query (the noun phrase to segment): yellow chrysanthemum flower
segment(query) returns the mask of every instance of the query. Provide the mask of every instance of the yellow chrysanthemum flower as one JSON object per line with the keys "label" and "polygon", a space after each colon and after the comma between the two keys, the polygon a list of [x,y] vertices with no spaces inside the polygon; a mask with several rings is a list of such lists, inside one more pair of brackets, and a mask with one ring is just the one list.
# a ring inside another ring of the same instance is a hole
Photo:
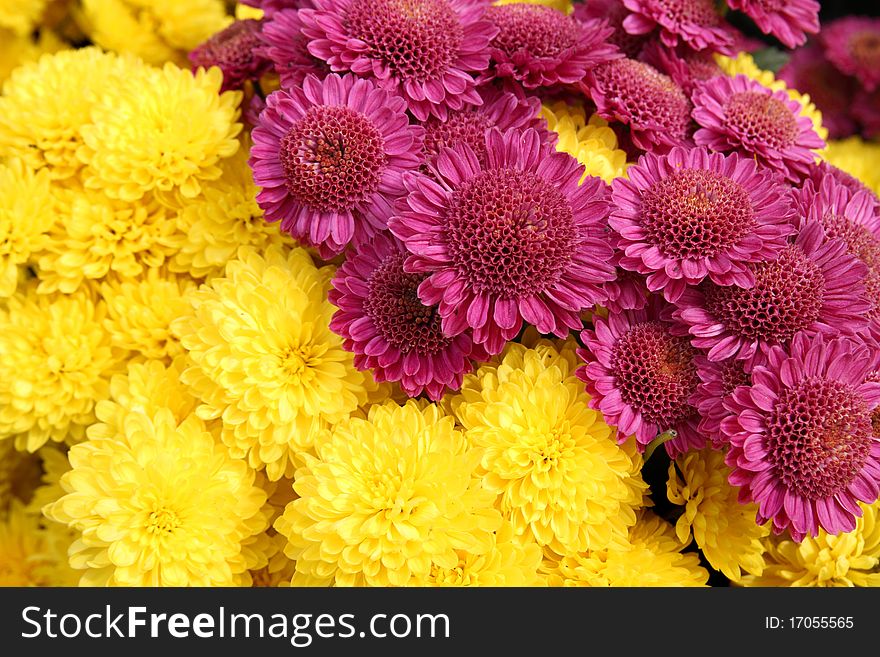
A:
{"label": "yellow chrysanthemum flower", "polygon": [[460,562],[451,568],[434,565],[427,580],[413,583],[418,586],[454,587],[468,587],[491,586],[498,587],[541,586],[545,584],[543,577],[538,574],[542,563],[542,549],[533,541],[524,541],[515,535],[513,525],[506,519],[501,526],[493,535],[493,543],[491,549],[483,554],[472,554],[462,550],[458,552]]}
{"label": "yellow chrysanthemum flower", "polygon": [[197,288],[197,283],[190,278],[173,274],[161,269],[153,268],[146,271],[145,275],[137,278],[110,278],[101,285],[101,293],[107,304],[108,314],[105,325],[111,336],[112,344],[122,349],[133,351],[148,359],[168,360],[182,354],[183,350],[177,338],[171,333],[171,322],[188,312],[190,305],[187,295]]}
{"label": "yellow chrysanthemum flower", "polygon": [[125,415],[121,433],[103,423],[89,427],[89,440],[70,449],[69,458],[73,469],[60,480],[67,494],[46,509],[46,515],[81,532],[81,537],[70,547],[70,565],[83,571],[81,585],[148,586],[211,586],[232,585],[235,576],[250,567],[241,552],[241,540],[264,531],[267,522],[261,510],[266,494],[254,485],[254,472],[241,460],[231,458],[225,448],[217,443],[199,418],[193,414],[178,424],[171,411],[163,408],[151,416],[137,411]]}
{"label": "yellow chrysanthemum flower", "polygon": [[15,447],[14,442],[9,440],[0,440],[0,514],[4,513],[14,498],[22,502],[28,502],[39,484],[41,475],[40,460],[37,455],[19,451]]}
{"label": "yellow chrysanthemum flower", "polygon": [[293,585],[396,586],[419,583],[430,577],[433,568],[456,569],[462,560],[459,551],[475,555],[490,553],[493,545],[492,533],[501,527],[501,516],[492,506],[493,494],[483,488],[476,473],[480,455],[455,427],[454,417],[444,416],[438,406],[388,403],[371,407],[368,419],[352,418],[323,433],[314,446],[316,456],[303,454],[306,464],[297,470],[294,488],[300,498],[290,503],[274,527],[290,541],[285,553],[297,562]]}
{"label": "yellow chrysanthemum flower", "polygon": [[66,553],[68,545],[62,528],[60,534],[53,523],[46,525],[40,516],[27,513],[23,505],[18,501],[14,501],[5,513],[0,513],[0,587],[24,587],[75,586],[78,578],[78,573],[69,567]]}
{"label": "yellow chrysanthemum flower", "polygon": [[544,570],[547,574],[549,586],[626,587],[701,587],[706,585],[709,574],[699,563],[699,557],[694,553],[680,552],[686,545],[679,540],[671,524],[646,510],[630,531],[627,544],[598,551],[561,556],[549,550],[545,550]]}
{"label": "yellow chrysanthemum flower", "polygon": [[0,27],[0,42],[3,46],[0,50],[0,85],[9,78],[13,70],[26,63],[37,60],[43,54],[56,52],[64,48],[65,44],[50,30],[41,30],[36,40],[31,34],[19,35],[9,30]]}
{"label": "yellow chrysanthemum flower", "polygon": [[727,478],[730,470],[724,462],[724,452],[711,449],[704,449],[683,454],[670,464],[667,490],[669,501],[686,507],[676,523],[676,534],[682,542],[689,542],[692,532],[697,544],[711,565],[733,581],[738,581],[746,572],[760,576],[764,566],[762,538],[769,536],[769,526],[756,524],[757,504],[740,504],[737,499],[738,489],[729,484]]}
{"label": "yellow chrysanthemum flower", "polygon": [[163,69],[145,68],[141,74],[125,78],[92,111],[92,123],[81,128],[83,143],[76,154],[86,167],[82,175],[86,186],[101,190],[109,196],[131,202],[138,201],[151,191],[178,192],[187,200],[200,194],[202,182],[218,179],[223,172],[218,165],[221,160],[234,154],[239,148],[237,137],[243,126],[238,122],[241,93],[236,91],[219,93],[223,77],[220,68],[200,69],[196,74],[168,63]]}
{"label": "yellow chrysanthemum flower", "polygon": [[184,205],[177,218],[184,239],[169,266],[173,271],[186,272],[198,278],[219,274],[228,261],[233,258],[239,246],[251,245],[261,252],[271,243],[295,246],[294,239],[279,229],[280,223],[269,223],[264,220],[262,210],[256,202],[257,189],[254,184],[252,173],[247,163],[250,146],[245,142],[236,154],[222,162],[223,176],[215,182],[203,185],[203,194]]}
{"label": "yellow chrysanthemum flower", "polygon": [[234,456],[248,459],[253,468],[266,467],[270,480],[292,476],[295,453],[311,446],[318,431],[327,424],[340,421],[368,400],[364,374],[355,369],[352,354],[342,348],[342,339],[329,330],[329,322],[336,308],[326,299],[332,267],[318,269],[304,250],[271,245],[262,256],[254,247],[243,247],[227,266],[224,277],[214,278],[190,296],[193,312],[171,324],[193,362],[182,377],[204,403],[198,411],[203,419],[223,418],[223,438]]}
{"label": "yellow chrysanthemum flower", "polygon": [[821,112],[811,100],[808,94],[803,94],[796,90],[789,88],[783,80],[777,79],[773,73],[758,67],[750,53],[743,51],[733,58],[718,54],[714,56],[717,63],[725,74],[732,77],[741,74],[772,90],[785,90],[790,98],[798,102],[802,106],[801,115],[811,118],[814,129],[821,139],[827,140],[828,131],[823,125]]}
{"label": "yellow chrysanthemum flower", "polygon": [[135,54],[151,64],[163,64],[170,61],[186,66],[186,54],[214,34],[222,30],[232,21],[227,17],[223,0],[119,0],[81,0],[81,11],[78,17],[82,28],[92,41],[106,50]]}
{"label": "yellow chrysanthemum flower", "polygon": [[844,140],[830,141],[824,153],[824,158],[831,164],[845,171],[858,179],[880,196],[880,143],[865,141],[858,137],[851,137]]}
{"label": "yellow chrysanthemum flower", "polygon": [[529,537],[560,552],[575,552],[606,547],[617,538],[625,538],[629,527],[636,522],[636,510],[642,506],[642,493],[646,487],[631,456],[615,442],[613,430],[605,423],[600,413],[588,407],[590,399],[574,372],[579,365],[573,341],[558,351],[551,342],[542,342],[533,349],[511,342],[497,361],[485,365],[465,377],[460,394],[450,403],[470,442],[484,450],[481,462],[486,487],[499,495],[498,507],[512,522],[517,535]]}
{"label": "yellow chrysanthemum flower", "polygon": [[96,402],[108,397],[110,376],[119,369],[121,354],[111,348],[110,337],[102,325],[107,313],[105,304],[90,286],[85,286],[72,295],[37,295],[32,285],[8,300],[7,308],[0,308],[0,439],[15,439],[16,448],[33,452],[50,440],[57,442],[76,442],[84,437],[86,427],[95,420],[94,409]]}
{"label": "yellow chrysanthemum flower", "polygon": [[5,28],[21,36],[30,34],[40,22],[49,0],[0,0],[0,28]]}
{"label": "yellow chrysanthemum flower", "polygon": [[66,189],[59,192],[58,217],[47,248],[39,259],[40,276],[39,292],[48,293],[58,290],[65,293],[73,292],[86,280],[103,278],[112,272],[127,277],[139,277],[146,268],[160,267],[174,254],[184,238],[173,213],[153,199],[145,198],[135,204],[112,199],[92,190]]}
{"label": "yellow chrysanthemum flower", "polygon": [[582,105],[559,101],[549,105],[545,104],[540,115],[547,121],[549,129],[557,134],[558,138],[555,150],[567,153],[577,159],[586,169],[582,180],[588,175],[599,177],[609,184],[616,178],[626,175],[626,153],[618,148],[617,136],[604,119],[595,114],[588,118]]}
{"label": "yellow chrysanthemum flower", "polygon": [[771,535],[764,539],[766,565],[761,576],[746,576],[740,583],[747,586],[820,587],[880,587],[880,500],[871,505],[860,504],[863,514],[856,522],[856,529],[851,532],[831,536],[821,529],[817,537],[807,537],[800,543],[793,542],[787,534]]}
{"label": "yellow chrysanthemum flower", "polygon": [[0,157],[21,157],[31,169],[48,168],[53,178],[70,178],[83,166],[76,154],[83,142],[81,130],[91,122],[92,109],[127,76],[139,77],[137,73],[143,65],[130,58],[120,58],[93,47],[62,51],[27,64],[15,70],[4,84],[0,102]]}
{"label": "yellow chrysanthemum flower", "polygon": [[573,11],[573,5],[572,0],[497,0],[493,3],[496,5],[519,4],[534,4],[548,6],[564,13],[569,14]]}
{"label": "yellow chrysanthemum flower", "polygon": [[19,279],[19,266],[32,262],[32,255],[37,254],[49,244],[48,234],[55,221],[53,196],[50,191],[50,179],[45,171],[32,172],[19,159],[13,159],[7,164],[0,163],[0,298],[9,297],[15,292]]}

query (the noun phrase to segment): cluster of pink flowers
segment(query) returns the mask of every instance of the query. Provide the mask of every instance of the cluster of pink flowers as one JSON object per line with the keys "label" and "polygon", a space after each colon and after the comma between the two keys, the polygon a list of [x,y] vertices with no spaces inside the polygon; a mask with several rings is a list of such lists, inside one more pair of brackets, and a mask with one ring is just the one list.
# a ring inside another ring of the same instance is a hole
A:
{"label": "cluster of pink flowers", "polygon": [[[399,382],[403,392],[437,399],[458,387],[475,362],[493,358],[529,324],[545,335],[579,338],[584,364],[577,374],[621,441],[634,434],[641,448],[663,437],[670,456],[711,445],[724,450],[742,501],[759,504],[758,520],[796,537],[851,530],[863,503],[878,499],[880,442],[872,427],[880,394],[880,204],[874,194],[831,166],[817,162],[824,142],[797,100],[745,76],[724,76],[713,55],[735,55],[747,42],[710,0],[586,0],[568,14],[540,4],[492,5],[486,0],[253,0],[267,15],[249,26],[233,25],[209,53],[235,83],[269,68],[278,74],[281,89],[251,101],[255,124],[250,162],[266,218],[338,266],[330,299],[339,308],[331,326],[375,379]],[[538,114],[542,100],[577,100],[609,122],[632,163],[626,174],[607,185],[555,146],[556,138]],[[819,30],[817,1],[728,0],[728,5],[791,48]],[[875,94],[880,74],[845,24],[830,26],[822,41],[827,60]],[[256,35],[261,43],[244,58],[239,49]],[[876,35],[876,23],[856,20],[852,25]]]}
{"label": "cluster of pink flowers", "polygon": [[795,51],[780,72],[780,76],[791,86],[809,94],[823,114],[823,120],[831,138],[839,139],[858,134],[868,138],[880,138],[880,18],[846,16],[824,25],[819,36]]}

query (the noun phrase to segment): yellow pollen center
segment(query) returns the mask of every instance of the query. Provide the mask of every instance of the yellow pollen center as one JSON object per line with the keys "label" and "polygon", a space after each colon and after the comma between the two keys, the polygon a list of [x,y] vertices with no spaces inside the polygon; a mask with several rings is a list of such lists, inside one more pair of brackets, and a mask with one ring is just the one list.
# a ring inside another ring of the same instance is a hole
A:
{"label": "yellow pollen center", "polygon": [[148,533],[153,534],[171,534],[181,524],[177,514],[173,511],[166,508],[160,508],[149,515],[149,524],[147,528]]}

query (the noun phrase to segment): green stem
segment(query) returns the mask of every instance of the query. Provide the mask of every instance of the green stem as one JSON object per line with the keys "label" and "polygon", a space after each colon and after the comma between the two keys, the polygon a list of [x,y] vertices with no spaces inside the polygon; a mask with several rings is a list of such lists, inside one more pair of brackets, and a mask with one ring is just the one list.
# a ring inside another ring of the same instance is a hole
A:
{"label": "green stem", "polygon": [[644,463],[648,461],[656,449],[656,448],[674,438],[677,436],[677,431],[670,429],[660,434],[647,445],[643,458]]}

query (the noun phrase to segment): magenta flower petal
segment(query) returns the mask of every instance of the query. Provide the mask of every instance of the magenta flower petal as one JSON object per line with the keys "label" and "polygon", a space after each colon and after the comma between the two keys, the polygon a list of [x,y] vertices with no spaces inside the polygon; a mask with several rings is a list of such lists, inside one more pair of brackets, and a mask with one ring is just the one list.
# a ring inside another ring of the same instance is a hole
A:
{"label": "magenta flower petal", "polygon": [[306,77],[302,89],[281,90],[270,95],[253,131],[253,145],[249,162],[253,170],[255,183],[262,188],[256,197],[268,222],[281,221],[281,228],[303,243],[317,248],[323,257],[330,257],[341,252],[351,240],[362,241],[385,228],[392,203],[404,193],[402,173],[419,167],[423,128],[409,125],[403,100],[378,87],[373,81],[332,74],[322,81],[313,76]]}
{"label": "magenta flower petal", "polygon": [[432,172],[436,182],[423,173],[405,177],[408,194],[389,226],[411,252],[405,266],[407,272],[429,274],[418,292],[425,304],[438,300],[443,331],[451,337],[472,327],[475,340],[495,355],[521,330],[524,320],[537,324],[540,331],[564,337],[570,329],[581,327],[578,313],[601,299],[601,284],[613,279],[612,250],[603,233],[608,211],[608,191],[601,179],[588,178],[578,186],[583,169],[571,156],[556,152],[532,129],[501,132],[495,127],[487,132],[485,164],[466,143],[443,149]]}
{"label": "magenta flower petal", "polygon": [[283,88],[296,88],[301,86],[305,77],[311,73],[321,80],[331,72],[326,62],[311,55],[308,50],[308,39],[302,31],[302,25],[297,10],[283,10],[274,13],[271,19],[265,22],[261,35],[263,45],[261,51],[271,62],[279,76]]}
{"label": "magenta flower petal", "polygon": [[[774,532],[789,531],[795,541],[818,534],[819,528],[833,534],[852,530],[857,512],[856,500],[871,505],[877,498],[880,479],[880,439],[873,430],[871,417],[878,401],[868,399],[863,390],[868,368],[876,360],[877,352],[862,344],[843,338],[827,339],[820,335],[811,338],[800,332],[793,340],[789,349],[773,346],[766,365],[755,367],[752,385],[738,388],[735,394],[726,396],[723,403],[728,414],[720,427],[730,446],[725,462],[732,468],[730,483],[741,486],[740,500],[758,504],[758,523],[772,520]],[[754,394],[758,379],[769,380],[772,388]]]}
{"label": "magenta flower petal", "polygon": [[215,34],[202,44],[189,53],[189,59],[194,68],[202,67],[207,69],[213,66],[219,67],[223,73],[222,91],[240,88],[246,80],[255,80],[269,70],[271,62],[263,56],[260,49],[262,20],[241,20],[234,22],[223,30]]}
{"label": "magenta flower petal", "polygon": [[[698,426],[699,431],[710,439],[716,448],[722,448],[724,439],[721,430],[721,423],[727,414],[723,402],[737,387],[750,384],[751,378],[744,370],[742,361],[731,359],[720,362],[713,362],[703,355],[697,355],[695,360],[700,381],[689,402],[699,410],[700,420]],[[764,386],[765,396],[773,392]]]}
{"label": "magenta flower petal", "polygon": [[727,4],[733,9],[742,11],[749,16],[763,33],[773,35],[789,48],[795,48],[806,43],[807,35],[819,33],[819,16],[820,4],[815,0],[727,0]]}
{"label": "magenta flower petal", "polygon": [[702,50],[707,49],[729,55],[735,55],[737,35],[730,25],[723,19],[714,0],[623,0],[624,6],[632,12],[623,22],[624,29],[631,34],[645,34],[659,27],[661,41],[671,48],[682,42],[694,50]]}
{"label": "magenta flower petal", "polygon": [[759,162],[781,173],[794,182],[798,182],[805,177],[816,156],[814,151],[825,146],[824,140],[816,133],[811,119],[801,114],[801,106],[783,90],[772,91],[744,75],[732,77],[720,76],[698,85],[692,97],[694,104],[693,117],[701,127],[694,135],[696,143],[720,152],[735,151],[749,157],[755,157]]}
{"label": "magenta flower petal", "polygon": [[624,6],[622,0],[591,0],[587,2],[574,3],[574,10],[572,14],[575,18],[583,22],[599,19],[607,22],[614,32],[607,38],[608,42],[615,46],[627,57],[633,58],[637,57],[648,40],[646,36],[627,33],[623,26],[623,22],[630,14],[629,10]]}

